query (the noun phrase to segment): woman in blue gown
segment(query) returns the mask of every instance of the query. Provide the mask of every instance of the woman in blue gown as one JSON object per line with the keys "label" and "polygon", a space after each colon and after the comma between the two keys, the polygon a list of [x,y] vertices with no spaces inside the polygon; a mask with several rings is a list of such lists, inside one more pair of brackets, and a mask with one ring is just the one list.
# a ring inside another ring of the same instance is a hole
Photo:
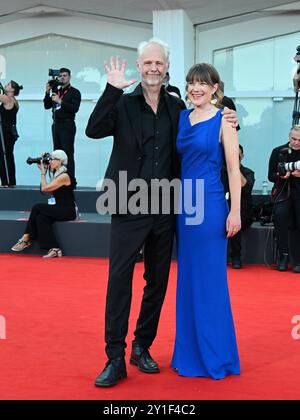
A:
{"label": "woman in blue gown", "polygon": [[[182,211],[177,217],[178,273],[176,315],[176,335],[172,366],[177,370],[179,375],[194,377],[210,377],[214,379],[221,379],[228,375],[241,373],[227,282],[227,238],[232,236],[240,230],[240,193],[239,150],[236,130],[222,116],[222,110],[217,107],[222,95],[219,89],[220,78],[215,68],[207,64],[197,64],[191,68],[187,76],[187,95],[195,108],[181,112],[177,141],[177,149],[181,163],[182,197]],[[229,213],[220,176],[224,158],[229,176],[231,209]],[[196,208],[194,220],[191,216],[191,204]],[[204,187],[197,194],[197,184]],[[185,205],[190,201],[190,206]]]}

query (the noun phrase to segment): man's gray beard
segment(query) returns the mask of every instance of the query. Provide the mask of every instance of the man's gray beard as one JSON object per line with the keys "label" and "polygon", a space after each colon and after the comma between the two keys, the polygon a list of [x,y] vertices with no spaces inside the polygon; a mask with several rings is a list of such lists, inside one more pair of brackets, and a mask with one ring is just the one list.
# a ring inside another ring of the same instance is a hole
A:
{"label": "man's gray beard", "polygon": [[162,79],[160,79],[156,82],[152,81],[154,82],[152,82],[148,80],[143,78],[142,81],[145,85],[150,86],[161,86],[163,83]]}

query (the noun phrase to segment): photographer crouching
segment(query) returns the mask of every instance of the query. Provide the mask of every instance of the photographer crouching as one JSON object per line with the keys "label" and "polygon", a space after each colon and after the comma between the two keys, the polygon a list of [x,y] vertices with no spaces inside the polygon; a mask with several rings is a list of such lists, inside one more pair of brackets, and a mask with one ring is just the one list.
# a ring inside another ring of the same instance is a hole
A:
{"label": "photographer crouching", "polygon": [[19,95],[20,91],[23,87],[14,81],[10,81],[4,88],[0,83],[0,169],[1,187],[14,187],[16,184],[16,173],[14,155],[14,147],[15,143],[18,138],[18,135],[16,127],[17,119],[17,115],[19,108],[19,104],[15,97]]}
{"label": "photographer crouching", "polygon": [[[70,177],[67,172],[66,166],[69,161],[65,152],[61,150],[56,150],[49,154],[44,154],[41,158],[33,159],[29,158],[26,163],[38,163],[38,167],[41,173],[41,192],[52,193],[56,204],[49,204],[39,203],[34,206],[31,211],[24,235],[18,241],[11,249],[16,252],[22,251],[30,246],[34,240],[38,240],[41,248],[49,251],[43,258],[50,258],[61,257],[62,253],[53,230],[53,223],[59,221],[68,221],[76,219],[76,207],[74,195]],[[48,184],[46,180],[46,173],[48,169],[53,178]]]}
{"label": "photographer crouching", "polygon": [[[300,125],[294,125],[291,129],[289,135],[289,142],[273,150],[269,162],[269,172],[268,177],[270,182],[274,182],[272,193],[274,205],[274,225],[277,242],[277,246],[279,253],[279,258],[277,268],[280,272],[288,270],[289,255],[292,254],[295,261],[293,272],[300,273]],[[289,249],[288,234],[291,227],[294,229],[294,237],[291,245],[292,249]]]}
{"label": "photographer crouching", "polygon": [[54,79],[49,80],[46,86],[46,91],[44,99],[44,109],[52,109],[53,115],[52,135],[53,139],[53,148],[65,151],[68,157],[68,171],[74,188],[76,188],[74,153],[75,134],[76,134],[75,116],[79,109],[81,100],[81,95],[79,90],[70,85],[71,75],[71,71],[66,68],[62,68],[59,70],[54,70],[50,69],[49,73]]}

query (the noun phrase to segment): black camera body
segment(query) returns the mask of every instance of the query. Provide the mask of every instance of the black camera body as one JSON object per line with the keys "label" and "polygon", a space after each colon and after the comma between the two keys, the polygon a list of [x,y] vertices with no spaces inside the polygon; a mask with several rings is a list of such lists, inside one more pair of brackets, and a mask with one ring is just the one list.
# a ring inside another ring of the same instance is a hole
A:
{"label": "black camera body", "polygon": [[44,153],[41,157],[34,158],[28,157],[28,159],[26,161],[27,164],[31,165],[37,163],[35,164],[40,164],[41,160],[45,166],[49,166],[51,162],[52,158],[51,159],[51,154],[47,152],[48,153]]}
{"label": "black camera body", "polygon": [[285,165],[288,161],[289,160],[288,157],[289,155],[292,151],[290,147],[287,146],[280,149],[278,158],[277,171],[279,175],[280,176],[284,176],[287,174],[287,170],[285,169]]}
{"label": "black camera body", "polygon": [[48,75],[53,78],[47,81],[52,91],[52,93],[57,93],[58,91],[59,86],[61,86],[61,82],[59,79],[60,70],[54,69],[49,69],[49,71]]}

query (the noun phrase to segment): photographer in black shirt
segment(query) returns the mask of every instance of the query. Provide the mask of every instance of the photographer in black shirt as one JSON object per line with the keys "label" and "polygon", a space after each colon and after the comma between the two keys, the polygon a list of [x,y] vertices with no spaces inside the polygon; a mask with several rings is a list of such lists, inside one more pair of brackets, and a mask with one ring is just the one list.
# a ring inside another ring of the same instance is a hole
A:
{"label": "photographer in black shirt", "polygon": [[79,110],[81,99],[81,95],[79,91],[70,84],[71,74],[70,70],[66,68],[61,68],[58,79],[60,88],[56,91],[51,91],[51,87],[48,82],[46,86],[46,91],[44,99],[44,105],[45,109],[53,109],[53,119],[52,132],[54,149],[60,149],[66,152],[68,159],[68,171],[72,182],[72,186],[76,188],[75,168],[74,157],[74,146],[76,130],[75,119],[75,115]]}
{"label": "photographer in black shirt", "polygon": [[[290,129],[289,142],[274,149],[272,152],[269,163],[269,173],[268,175],[269,181],[274,182],[272,193],[274,204],[274,221],[275,233],[277,240],[277,245],[279,253],[279,259],[277,268],[280,272],[288,270],[289,254],[291,253],[295,260],[295,265],[293,271],[300,274],[300,170],[295,170],[280,174],[278,166],[279,163],[300,162],[300,125],[295,125]],[[292,249],[289,250],[288,237],[288,233],[292,223],[295,236],[292,244]]]}

